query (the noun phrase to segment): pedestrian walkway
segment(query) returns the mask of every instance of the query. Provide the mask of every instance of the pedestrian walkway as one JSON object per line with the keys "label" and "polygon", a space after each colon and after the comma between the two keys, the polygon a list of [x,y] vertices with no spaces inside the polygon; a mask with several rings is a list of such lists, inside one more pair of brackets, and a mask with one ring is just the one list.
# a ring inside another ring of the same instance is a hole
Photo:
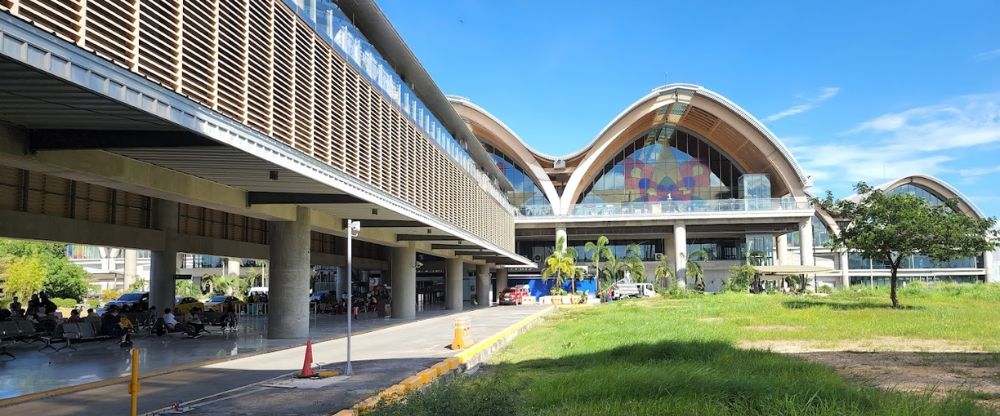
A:
{"label": "pedestrian walkway", "polygon": [[[128,350],[122,350],[114,341],[75,343],[76,350],[50,351],[39,352],[39,343],[11,346],[11,350],[18,358],[0,365],[0,400],[67,387],[117,378],[130,372],[131,358]],[[213,327],[207,328],[213,333],[197,339],[188,339],[181,332],[160,337],[144,335],[133,337],[134,345],[141,349],[140,364],[144,372],[163,370],[204,362],[254,354],[301,345],[301,340],[275,340],[266,338],[266,316],[242,317],[238,331],[224,333]],[[309,332],[314,340],[323,340],[343,336],[346,332],[346,315],[321,315],[312,315]],[[374,312],[362,313],[354,323],[354,331],[366,331],[404,322],[399,320],[377,318]],[[429,308],[418,313],[417,320],[449,313],[441,308]]]}
{"label": "pedestrian walkway", "polygon": [[[525,305],[516,307],[495,307],[424,319],[378,329],[353,337],[352,345],[355,375],[318,389],[269,387],[301,368],[304,351],[302,346],[230,360],[149,377],[142,380],[142,392],[139,399],[140,412],[145,413],[168,407],[181,400],[195,407],[185,414],[240,414],[281,414],[292,415],[325,414],[347,407],[454,353],[446,347],[451,341],[454,318],[467,317],[472,318],[472,336],[476,339],[484,339],[546,307]],[[0,408],[0,413],[9,414],[83,415],[126,414],[129,404],[126,383],[115,384]],[[313,347],[314,361],[341,368],[346,357],[346,339],[339,339],[315,343]]]}

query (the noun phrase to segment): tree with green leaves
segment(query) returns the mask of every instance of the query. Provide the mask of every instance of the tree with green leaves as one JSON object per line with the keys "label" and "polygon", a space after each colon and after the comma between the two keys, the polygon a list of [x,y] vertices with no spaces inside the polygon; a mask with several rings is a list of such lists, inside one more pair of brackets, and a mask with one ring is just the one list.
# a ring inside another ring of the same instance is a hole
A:
{"label": "tree with green leaves", "polygon": [[631,243],[627,245],[624,261],[624,270],[628,271],[630,276],[634,282],[645,282],[645,266],[642,260],[640,252],[640,246],[636,243]]}
{"label": "tree with green leaves", "polygon": [[587,242],[584,247],[585,251],[590,254],[590,257],[595,269],[595,280],[597,283],[597,290],[599,294],[601,290],[602,275],[601,262],[602,258],[607,258],[613,255],[609,247],[609,241],[607,237],[602,235],[594,242]]}
{"label": "tree with green leaves", "polygon": [[672,282],[676,278],[676,274],[668,260],[669,256],[665,254],[657,254],[658,263],[655,272],[655,277],[662,287],[668,287],[668,282]]}
{"label": "tree with green leaves", "polygon": [[46,269],[40,257],[19,257],[13,259],[7,264],[6,273],[5,292],[12,296],[17,296],[22,299],[28,299],[33,294],[40,292],[44,286],[46,275]]}
{"label": "tree with green leaves", "polygon": [[570,247],[566,247],[566,243],[565,238],[560,237],[557,241],[554,252],[545,259],[545,267],[542,271],[542,277],[547,280],[550,278],[554,278],[556,288],[561,288],[563,283],[566,278],[572,279],[573,291],[575,293],[576,268],[575,265],[576,250]]}
{"label": "tree with green leaves", "polygon": [[835,217],[841,225],[839,234],[832,236],[831,247],[842,248],[861,253],[864,257],[888,262],[890,273],[890,298],[894,308],[900,307],[897,295],[897,274],[905,258],[914,255],[923,255],[939,261],[947,261],[965,257],[977,256],[984,252],[994,250],[1000,242],[1000,234],[995,230],[996,218],[981,219],[965,215],[958,208],[958,201],[953,199],[945,201],[944,205],[932,205],[922,198],[911,194],[887,194],[860,181],[855,187],[860,201],[836,200],[829,191],[823,199],[813,201]]}
{"label": "tree with green leaves", "polygon": [[691,277],[695,291],[704,291],[706,287],[704,280],[704,271],[700,262],[710,259],[709,253],[704,249],[699,249],[689,254],[687,261],[687,276]]}
{"label": "tree with green leaves", "polygon": [[59,298],[70,298],[81,302],[87,294],[90,288],[88,282],[88,274],[82,267],[69,261],[66,257],[61,257],[41,256],[40,258],[45,269],[46,275],[43,285],[43,289],[50,297]]}

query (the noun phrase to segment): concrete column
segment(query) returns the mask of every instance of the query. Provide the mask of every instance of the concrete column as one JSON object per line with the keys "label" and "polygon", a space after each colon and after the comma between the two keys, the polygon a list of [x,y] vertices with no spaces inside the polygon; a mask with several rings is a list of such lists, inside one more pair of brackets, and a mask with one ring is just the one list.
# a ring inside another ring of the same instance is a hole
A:
{"label": "concrete column", "polygon": [[480,307],[486,307],[490,306],[490,293],[491,289],[490,276],[490,267],[487,265],[476,265],[476,298]]}
{"label": "concrete column", "polygon": [[674,225],[674,246],[673,259],[677,282],[677,287],[682,289],[686,287],[687,258],[686,235],[686,227],[683,222],[679,222]]}
{"label": "concrete column", "polygon": [[240,276],[240,269],[241,259],[237,258],[226,258],[226,275],[233,275]]}
{"label": "concrete column", "polygon": [[850,285],[849,266],[849,254],[847,250],[843,249],[840,253],[840,264],[841,284],[841,288],[847,289]]}
{"label": "concrete column", "polygon": [[415,319],[416,307],[416,251],[415,247],[392,247],[391,252],[391,286],[392,290],[391,303],[391,313],[393,318],[408,319]]}
{"label": "concrete column", "polygon": [[463,310],[463,299],[464,295],[463,280],[464,268],[463,261],[457,257],[452,259],[446,259],[445,270],[445,289],[446,305],[449,310],[458,311]]}
{"label": "concrete column", "polygon": [[983,256],[984,260],[985,274],[985,279],[987,283],[995,283],[999,281],[997,274],[996,266],[994,263],[994,255],[995,255],[993,251],[986,251]]}
{"label": "concrete column", "polygon": [[347,280],[346,267],[340,266],[336,266],[336,298],[338,303],[341,299],[342,295],[346,295],[348,284]]}
{"label": "concrete column", "polygon": [[508,286],[508,272],[506,268],[501,267],[496,270],[495,274],[496,278],[496,288],[494,296],[495,301],[498,303],[503,292]]}
{"label": "concrete column", "polygon": [[137,268],[137,250],[131,249],[124,249],[124,280],[126,288],[133,284],[138,277]]}
{"label": "concrete column", "polygon": [[[813,243],[813,236],[811,218],[799,222],[800,244],[800,254],[801,264],[804,266],[815,266]],[[808,290],[815,290],[815,275],[806,275],[808,282],[804,282],[803,289]]]}
{"label": "concrete column", "polygon": [[164,241],[163,250],[151,251],[150,266],[150,296],[149,304],[161,309],[174,306],[176,289],[175,282],[175,277],[177,270],[177,256],[178,202],[156,199],[152,211],[154,227],[163,231],[164,235]]}
{"label": "concrete column", "polygon": [[788,264],[788,238],[787,234],[782,234],[777,237],[776,248],[776,265],[784,265]]}
{"label": "concrete column", "polygon": [[557,226],[555,230],[556,238],[555,242],[558,244],[558,241],[562,238],[565,243],[567,247],[569,244],[567,233],[565,226]]}
{"label": "concrete column", "polygon": [[268,297],[268,308],[267,333],[269,339],[296,338],[304,338],[309,336],[309,283],[311,271],[310,264],[310,230],[311,210],[306,207],[297,207],[297,217],[295,221],[275,221],[270,223],[270,283]]}

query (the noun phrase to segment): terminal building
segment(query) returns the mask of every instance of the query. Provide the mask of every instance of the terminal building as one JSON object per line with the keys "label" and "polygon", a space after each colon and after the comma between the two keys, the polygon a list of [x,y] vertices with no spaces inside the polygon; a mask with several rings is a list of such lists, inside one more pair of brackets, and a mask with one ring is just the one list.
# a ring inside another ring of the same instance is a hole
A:
{"label": "terminal building", "polygon": [[[577,247],[606,235],[616,250],[636,242],[648,269],[665,254],[683,283],[687,254],[701,248],[711,255],[705,265],[707,290],[720,289],[731,265],[743,261],[748,251],[762,252],[768,264],[829,265],[833,272],[816,277],[819,283],[840,286],[875,282],[884,272],[877,264],[822,248],[825,236],[836,230],[809,202],[811,182],[787,148],[752,115],[719,94],[695,84],[671,84],[653,90],[625,108],[581,150],[558,158],[532,150],[512,129],[467,98],[445,96],[372,0],[115,1],[0,0],[0,237],[61,241],[84,247],[111,247],[147,253],[151,303],[169,305],[186,256],[267,260],[270,293],[269,338],[304,337],[308,332],[308,294],[311,274],[329,269],[338,292],[347,290],[347,222],[360,221],[362,227],[352,246],[352,287],[361,292],[374,283],[391,286],[393,316],[406,319],[417,316],[417,299],[432,299],[453,310],[489,303],[499,290],[515,282],[540,282],[538,268],[560,237]],[[950,264],[934,264],[913,258],[912,278],[943,277],[961,280],[994,280],[992,253]],[[961,195],[939,180],[917,176],[890,183],[885,188],[942,198]],[[969,201],[963,201],[963,213],[981,215]]]}

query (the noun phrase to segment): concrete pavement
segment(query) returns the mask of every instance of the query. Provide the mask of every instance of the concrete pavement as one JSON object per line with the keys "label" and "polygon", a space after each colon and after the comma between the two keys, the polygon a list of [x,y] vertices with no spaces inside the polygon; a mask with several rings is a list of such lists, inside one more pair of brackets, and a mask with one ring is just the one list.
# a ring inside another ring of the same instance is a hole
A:
{"label": "concrete pavement", "polygon": [[[195,408],[185,414],[227,415],[270,414],[300,415],[325,414],[347,407],[455,353],[445,347],[451,342],[454,318],[469,316],[472,320],[472,334],[475,340],[484,339],[549,306],[523,306],[514,307],[493,307],[425,319],[375,330],[352,338],[355,376],[323,381],[326,386],[306,385],[288,385],[288,375],[301,369],[304,350],[301,346],[158,375],[143,380],[139,404],[142,413],[163,409],[180,400]],[[0,413],[9,414],[83,415],[128,414],[127,388],[123,382],[116,384],[18,404],[0,409]],[[342,368],[346,355],[346,339],[339,339],[313,344],[314,363],[331,363],[328,367]]]}

